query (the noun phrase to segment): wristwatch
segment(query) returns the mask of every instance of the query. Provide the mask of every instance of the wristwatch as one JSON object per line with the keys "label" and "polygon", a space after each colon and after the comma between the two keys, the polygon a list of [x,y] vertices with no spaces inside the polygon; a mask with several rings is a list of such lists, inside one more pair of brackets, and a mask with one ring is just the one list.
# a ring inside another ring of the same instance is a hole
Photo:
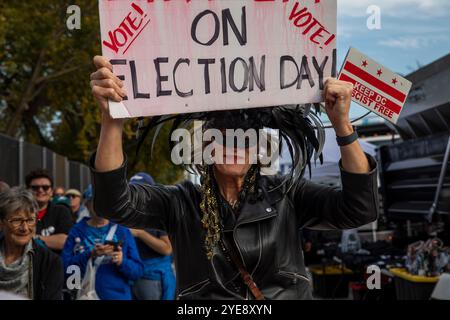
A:
{"label": "wristwatch", "polygon": [[342,137],[336,136],[336,139],[338,146],[342,147],[348,145],[352,143],[358,139],[358,135],[355,128],[354,129],[353,133],[347,136]]}

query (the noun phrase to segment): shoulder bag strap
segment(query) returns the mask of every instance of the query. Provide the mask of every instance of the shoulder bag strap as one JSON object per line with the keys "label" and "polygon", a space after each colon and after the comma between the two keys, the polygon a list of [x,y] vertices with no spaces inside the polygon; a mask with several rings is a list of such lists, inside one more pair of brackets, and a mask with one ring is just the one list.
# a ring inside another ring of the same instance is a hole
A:
{"label": "shoulder bag strap", "polygon": [[241,277],[243,281],[249,289],[256,300],[265,300],[264,296],[254,281],[252,277],[247,271],[240,260],[235,253],[235,250],[233,250],[232,246],[228,245],[227,241],[223,238],[223,243],[228,252],[231,259],[240,272]]}

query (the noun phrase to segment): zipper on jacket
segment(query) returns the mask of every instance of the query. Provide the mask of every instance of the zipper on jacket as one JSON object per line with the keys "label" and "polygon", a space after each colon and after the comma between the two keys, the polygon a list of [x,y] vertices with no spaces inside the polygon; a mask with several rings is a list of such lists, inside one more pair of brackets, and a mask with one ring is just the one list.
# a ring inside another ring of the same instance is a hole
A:
{"label": "zipper on jacket", "polygon": [[306,282],[310,282],[310,279],[303,275],[298,273],[292,272],[290,272],[279,270],[279,272],[278,272],[280,275],[292,278],[298,278],[308,281]]}
{"label": "zipper on jacket", "polygon": [[[177,295],[180,297],[184,296],[188,294],[191,294],[199,292],[202,289],[210,282],[210,279],[206,279],[193,285],[185,289]],[[197,287],[198,286],[199,288],[195,290],[190,292],[189,290],[193,290],[192,289]]]}
{"label": "zipper on jacket", "polygon": [[233,240],[236,246],[237,251],[238,251],[243,263],[245,268],[247,268],[244,260],[235,237],[235,233],[238,227],[242,226],[243,225],[255,222],[266,219],[273,216],[276,216],[276,214],[272,214],[272,215],[261,218],[256,219],[248,221],[247,221],[237,224],[233,230]]}
{"label": "zipper on jacket", "polygon": [[[233,240],[235,244],[236,248],[237,252],[238,251],[245,269],[247,269],[244,259],[235,237],[235,232],[239,226],[258,221],[267,219],[267,217],[256,219],[249,221],[247,221],[243,223],[236,225],[236,226],[233,231]],[[259,264],[262,252],[260,251],[262,250],[261,245],[261,237],[260,226],[258,223],[258,229],[259,235],[258,239],[259,255],[257,263],[251,274],[250,274],[253,280],[253,275],[256,270],[256,269]],[[248,287],[247,287],[245,300],[250,300],[249,295],[250,291]]]}
{"label": "zipper on jacket", "polygon": [[[262,225],[258,224],[258,233],[259,235],[258,240],[259,254],[257,263],[253,270],[251,274],[252,280],[254,275],[254,274],[257,268],[258,267],[261,260],[262,254],[262,249],[261,232],[261,226]],[[247,297],[249,297],[250,291],[249,287],[248,289],[247,287]]]}
{"label": "zipper on jacket", "polygon": [[33,272],[34,268],[33,267],[34,255],[32,251],[30,251],[29,254],[29,262],[28,273],[29,271],[28,280],[28,295],[30,300],[34,300],[35,296],[34,287],[34,279]]}

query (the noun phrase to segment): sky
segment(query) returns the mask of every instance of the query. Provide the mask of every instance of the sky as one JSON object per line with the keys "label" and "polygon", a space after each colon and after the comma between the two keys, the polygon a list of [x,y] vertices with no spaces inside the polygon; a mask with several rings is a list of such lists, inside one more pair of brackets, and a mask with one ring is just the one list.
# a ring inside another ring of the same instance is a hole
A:
{"label": "sky", "polygon": [[[419,65],[424,66],[450,53],[450,0],[338,0],[338,67],[340,67],[350,46],[354,47],[395,72],[405,75],[417,69]],[[370,15],[366,11],[372,4],[380,7],[381,21],[381,30],[368,30],[367,21]],[[366,109],[352,103],[351,112],[352,119],[366,113]]]}

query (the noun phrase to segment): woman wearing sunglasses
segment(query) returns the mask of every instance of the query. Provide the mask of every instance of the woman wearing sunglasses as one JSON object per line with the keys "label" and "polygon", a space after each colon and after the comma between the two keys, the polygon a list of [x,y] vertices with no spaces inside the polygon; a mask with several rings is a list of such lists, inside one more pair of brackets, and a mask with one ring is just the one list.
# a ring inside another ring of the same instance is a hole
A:
{"label": "woman wearing sunglasses", "polygon": [[[163,228],[169,235],[174,249],[177,277],[178,299],[312,299],[310,281],[306,276],[302,251],[299,240],[299,229],[306,228],[321,229],[350,229],[372,222],[377,218],[378,208],[376,181],[376,161],[362,151],[349,120],[349,112],[353,87],[351,83],[330,79],[324,83],[324,97],[327,113],[335,130],[342,158],[341,163],[342,190],[312,183],[301,178],[313,155],[319,160],[325,139],[324,130],[317,115],[309,111],[307,106],[250,109],[153,117],[144,132],[153,132],[154,138],[161,124],[173,119],[172,132],[180,127],[186,129],[196,120],[205,120],[205,128],[222,132],[227,129],[256,132],[265,128],[277,130],[287,145],[291,155],[293,167],[290,174],[284,177],[262,175],[262,164],[244,161],[239,163],[239,147],[226,147],[222,156],[231,161],[195,164],[201,183],[195,186],[190,180],[174,186],[128,185],[126,169],[127,163],[122,144],[123,120],[111,119],[108,113],[108,98],[120,102],[125,94],[122,81],[112,72],[112,66],[104,57],[97,57],[93,60],[99,70],[91,75],[93,92],[103,113],[99,145],[96,155],[90,160],[93,173],[95,209],[114,222],[135,228]],[[241,149],[247,160],[256,147],[243,144]]]}
{"label": "woman wearing sunglasses", "polygon": [[36,228],[36,215],[38,211],[38,206],[31,192],[21,188],[13,188],[0,194],[0,227],[2,231],[0,238],[0,291],[5,291],[25,298],[37,300],[62,300],[63,274],[63,267],[59,257],[48,249],[42,244],[33,240]]}

